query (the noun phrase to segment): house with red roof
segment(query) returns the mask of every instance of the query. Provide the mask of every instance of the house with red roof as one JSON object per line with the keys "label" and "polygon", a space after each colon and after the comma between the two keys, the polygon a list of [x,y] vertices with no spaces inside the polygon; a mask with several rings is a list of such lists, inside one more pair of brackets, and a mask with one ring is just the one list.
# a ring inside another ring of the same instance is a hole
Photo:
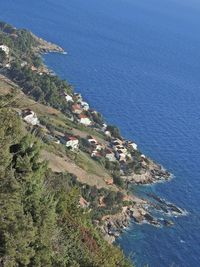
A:
{"label": "house with red roof", "polygon": [[85,125],[88,126],[92,124],[92,122],[88,116],[84,114],[81,114],[77,117],[79,117],[79,121],[80,123]]}
{"label": "house with red roof", "polygon": [[64,138],[66,147],[67,147],[72,150],[73,150],[73,151],[78,149],[79,147],[79,139],[77,137],[66,134]]}
{"label": "house with red roof", "polygon": [[76,104],[72,105],[72,113],[77,114],[81,114],[82,113],[82,109],[80,104]]}

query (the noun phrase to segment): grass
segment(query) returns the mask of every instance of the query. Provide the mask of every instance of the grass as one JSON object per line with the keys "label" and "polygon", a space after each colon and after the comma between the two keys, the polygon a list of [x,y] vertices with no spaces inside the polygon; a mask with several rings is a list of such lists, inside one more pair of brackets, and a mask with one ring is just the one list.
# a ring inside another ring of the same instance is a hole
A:
{"label": "grass", "polygon": [[85,153],[81,151],[78,151],[80,152],[76,154],[74,159],[77,165],[89,173],[92,173],[99,176],[105,176],[105,175],[109,173],[107,173],[103,166],[101,166],[98,162],[93,160],[90,156]]}

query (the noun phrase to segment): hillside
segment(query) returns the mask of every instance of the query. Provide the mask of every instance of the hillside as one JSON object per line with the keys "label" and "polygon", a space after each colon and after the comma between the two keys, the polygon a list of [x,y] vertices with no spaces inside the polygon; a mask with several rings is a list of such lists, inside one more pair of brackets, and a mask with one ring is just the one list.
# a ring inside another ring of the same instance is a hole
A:
{"label": "hillside", "polygon": [[48,69],[43,63],[41,54],[45,52],[59,52],[63,53],[63,49],[56,45],[46,42],[24,29],[17,29],[1,21],[0,26],[0,121],[2,126],[0,130],[0,151],[2,155],[0,162],[2,184],[0,188],[1,219],[1,227],[0,236],[1,240],[0,257],[3,266],[89,266],[109,267],[120,266],[132,266],[129,262],[115,245],[111,244],[129,223],[132,218],[138,223],[147,222],[155,226],[171,225],[171,220],[162,221],[151,215],[153,209],[159,212],[170,213],[181,215],[182,211],[172,204],[164,201],[155,196],[149,196],[150,200],[138,198],[129,191],[130,185],[145,184],[168,180],[171,174],[139,151],[137,144],[122,137],[118,128],[108,124],[102,116],[85,101],[80,94],[75,92],[71,85],[62,80]]}
{"label": "hillside", "polygon": [[[73,121],[69,115],[69,109],[63,96],[64,88],[71,93],[71,87],[54,76],[46,67],[42,65],[38,51],[63,51],[59,47],[41,40],[25,30],[17,30],[11,26],[4,23],[0,23],[0,107],[0,121],[2,126],[0,130],[0,150],[1,154],[0,167],[1,184],[0,189],[1,220],[0,227],[0,261],[3,266],[111,266],[131,266],[118,248],[105,241],[98,225],[93,223],[99,221],[103,215],[120,211],[124,194],[113,182],[112,174],[101,162],[91,157],[91,150],[80,149],[81,143],[88,140],[89,136],[105,145],[108,144],[102,133]],[[30,87],[28,75],[32,73],[35,78],[34,83],[43,84],[45,88],[49,82],[49,95],[40,99],[30,92],[25,91]],[[79,144],[75,151],[72,146],[67,146],[67,142],[75,139]],[[101,206],[100,198],[109,204]],[[20,77],[19,70],[26,77]],[[62,99],[59,104],[56,98]],[[62,112],[65,107],[68,112]],[[109,200],[115,201],[110,205]],[[92,149],[88,141],[88,148]],[[40,68],[40,74],[36,69]]]}

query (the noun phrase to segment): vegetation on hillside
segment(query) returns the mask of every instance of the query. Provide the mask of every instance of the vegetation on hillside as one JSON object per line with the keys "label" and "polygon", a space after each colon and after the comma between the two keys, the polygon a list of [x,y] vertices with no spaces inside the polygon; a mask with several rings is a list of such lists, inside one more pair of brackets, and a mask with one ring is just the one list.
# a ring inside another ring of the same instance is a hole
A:
{"label": "vegetation on hillside", "polygon": [[20,117],[15,112],[8,108],[0,108],[0,121],[2,126],[0,129],[0,205],[0,261],[2,265],[6,267],[25,266],[45,266],[65,267],[80,266],[87,267],[98,266],[100,267],[131,266],[117,247],[110,245],[104,241],[96,227],[92,225],[91,214],[79,206],[80,191],[73,177],[69,174],[58,175],[51,172],[48,168],[47,163],[39,160],[41,145],[35,136],[27,134],[23,137],[21,126]]}
{"label": "vegetation on hillside", "polygon": [[[31,98],[40,103],[53,107],[62,112],[59,118],[54,114],[51,119],[42,113],[40,118],[44,128],[51,133],[56,131],[62,133],[71,131],[73,127],[80,131],[84,131],[88,134],[94,134],[102,139],[102,133],[69,120],[71,107],[62,96],[63,92],[71,94],[72,90],[71,86],[64,81],[45,70],[38,49],[38,39],[29,31],[22,29],[17,29],[6,23],[0,21],[0,43],[9,48],[9,56],[0,48],[0,67],[3,74],[20,86],[26,95],[26,99],[14,89],[0,96],[0,185],[0,265],[6,267],[79,267],[127,267],[132,266],[118,247],[110,244],[104,240],[99,227],[102,216],[119,212],[122,208],[124,194],[120,192],[80,183],[74,174],[66,173],[55,173],[48,168],[48,163],[41,160],[40,152],[43,147],[54,150],[54,146],[48,141],[47,135],[43,135],[42,130],[27,126],[22,121],[19,115],[19,106],[27,103],[36,104]],[[63,151],[75,161],[77,165],[84,165],[85,161],[89,162],[85,169],[90,168],[94,172],[93,166],[101,170],[104,163],[108,171],[115,168],[107,162],[95,162],[83,152],[75,158],[70,151]],[[88,114],[95,123],[102,124],[103,119],[100,113]],[[80,203],[81,198],[86,202],[85,206]],[[116,184],[121,182],[116,177]]]}
{"label": "vegetation on hillside", "polygon": [[[5,73],[13,80],[19,85],[23,88],[24,92],[30,96],[32,96],[35,100],[59,109],[66,113],[68,107],[65,100],[60,98],[62,91],[71,92],[72,88],[64,81],[63,81],[56,76],[48,75],[47,73],[43,73],[43,75],[36,71],[32,71],[39,68],[43,69],[42,64],[41,58],[39,54],[35,53],[35,49],[37,48],[38,44],[37,40],[33,34],[28,31],[24,29],[17,29],[12,27],[12,26],[2,22],[0,22],[0,43],[7,45],[10,49],[11,53],[10,58],[10,63],[11,67],[7,69]],[[0,57],[4,57],[3,56],[1,52]]]}

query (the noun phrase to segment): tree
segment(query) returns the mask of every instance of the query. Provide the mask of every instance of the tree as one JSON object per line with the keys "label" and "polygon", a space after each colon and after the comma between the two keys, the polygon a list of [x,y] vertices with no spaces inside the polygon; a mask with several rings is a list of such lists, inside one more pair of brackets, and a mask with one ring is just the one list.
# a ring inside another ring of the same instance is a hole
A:
{"label": "tree", "polygon": [[18,263],[25,266],[30,262],[30,258],[34,256],[34,251],[30,245],[33,241],[35,237],[35,229],[30,214],[24,212],[22,202],[21,186],[15,178],[15,170],[11,167],[12,157],[10,153],[10,146],[19,140],[20,130],[20,123],[16,113],[8,109],[0,109],[0,120],[1,124],[0,131],[0,151],[1,155],[0,160],[0,260],[4,267],[14,267]]}
{"label": "tree", "polygon": [[32,135],[23,137],[19,144],[18,151],[16,151],[13,160],[12,167],[16,170],[15,175],[21,186],[21,191],[23,207],[25,214],[30,214],[32,218],[34,227],[36,228],[36,239],[32,242],[32,246],[35,252],[34,258],[31,259],[31,266],[51,266],[51,262],[54,254],[53,247],[54,238],[56,234],[56,203],[51,195],[49,194],[44,185],[44,181],[45,173],[47,169],[46,163],[39,162],[39,158],[40,146]]}
{"label": "tree", "polygon": [[4,65],[6,61],[7,57],[6,58],[6,54],[1,48],[0,50],[0,64]]}
{"label": "tree", "polygon": [[106,130],[111,132],[111,135],[116,138],[119,138],[120,140],[121,137],[119,129],[115,126],[111,125],[108,125]]}
{"label": "tree", "polygon": [[1,177],[0,194],[0,219],[0,258],[3,266],[7,267],[17,266],[17,264],[25,266],[29,264],[31,259],[35,254],[34,250],[31,245],[35,238],[36,230],[33,224],[30,214],[25,214],[23,209],[20,186],[18,182],[15,179],[11,171],[6,173],[6,176],[2,179]]}

